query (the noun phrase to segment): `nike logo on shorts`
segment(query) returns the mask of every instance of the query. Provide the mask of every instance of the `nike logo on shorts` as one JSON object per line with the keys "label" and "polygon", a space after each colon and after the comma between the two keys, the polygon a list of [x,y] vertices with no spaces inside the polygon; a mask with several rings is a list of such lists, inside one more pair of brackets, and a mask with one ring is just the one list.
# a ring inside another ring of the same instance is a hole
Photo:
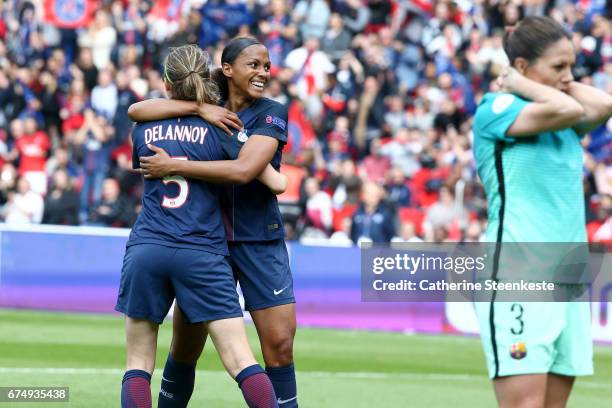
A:
{"label": "nike logo on shorts", "polygon": [[284,404],[286,403],[297,399],[297,396],[294,397],[289,399],[283,400],[280,398],[278,398],[277,402],[280,406],[280,404]]}
{"label": "nike logo on shorts", "polygon": [[288,286],[285,287],[279,290],[274,290],[274,295],[278,295],[282,293],[282,292],[288,288]]}

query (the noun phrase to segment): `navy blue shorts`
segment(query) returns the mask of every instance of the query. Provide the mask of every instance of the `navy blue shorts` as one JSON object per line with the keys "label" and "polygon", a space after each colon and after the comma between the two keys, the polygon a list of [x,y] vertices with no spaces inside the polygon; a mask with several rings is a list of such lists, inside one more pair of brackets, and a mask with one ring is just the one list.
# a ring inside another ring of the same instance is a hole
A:
{"label": "navy blue shorts", "polygon": [[234,276],[225,256],[194,249],[177,248],[154,244],[139,244],[127,247],[124,258],[117,303],[114,309],[133,318],[142,318],[161,324],[175,299],[190,324],[243,316],[236,290]]}
{"label": "navy blue shorts", "polygon": [[269,241],[228,242],[230,257],[230,264],[234,272],[234,277],[240,284],[245,301],[245,310],[250,311],[257,310],[295,302],[293,290],[293,282],[286,245],[283,239]]}

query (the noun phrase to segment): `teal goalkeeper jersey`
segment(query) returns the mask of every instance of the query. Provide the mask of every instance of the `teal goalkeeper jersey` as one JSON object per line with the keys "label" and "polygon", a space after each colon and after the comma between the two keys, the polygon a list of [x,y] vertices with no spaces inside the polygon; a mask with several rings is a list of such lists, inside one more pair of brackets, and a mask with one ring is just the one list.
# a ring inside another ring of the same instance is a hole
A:
{"label": "teal goalkeeper jersey", "polygon": [[478,172],[486,192],[488,204],[488,227],[486,233],[486,242],[586,242],[585,214],[582,177],[583,159],[579,136],[572,128],[551,132],[544,132],[530,137],[510,137],[505,134],[524,107],[531,103],[513,94],[499,93],[487,93],[478,108],[474,120],[474,151]]}

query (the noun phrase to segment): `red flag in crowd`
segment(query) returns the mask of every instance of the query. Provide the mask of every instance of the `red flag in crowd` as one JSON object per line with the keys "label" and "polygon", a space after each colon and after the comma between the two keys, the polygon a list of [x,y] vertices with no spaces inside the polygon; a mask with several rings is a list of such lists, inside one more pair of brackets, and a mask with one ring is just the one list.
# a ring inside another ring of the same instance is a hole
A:
{"label": "red flag in crowd", "polygon": [[89,24],[97,7],[97,0],[44,0],[45,18],[46,21],[60,28],[78,28],[86,26]]}

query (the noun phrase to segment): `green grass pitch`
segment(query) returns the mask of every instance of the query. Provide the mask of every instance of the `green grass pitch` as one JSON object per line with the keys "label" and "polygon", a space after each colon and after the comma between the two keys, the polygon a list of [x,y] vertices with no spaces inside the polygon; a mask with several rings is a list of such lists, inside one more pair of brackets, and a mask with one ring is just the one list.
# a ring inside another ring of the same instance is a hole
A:
{"label": "green grass pitch", "polygon": [[[295,348],[300,404],[303,408],[346,407],[354,408],[391,407],[494,407],[495,402],[490,383],[487,379],[479,339],[470,337],[416,335],[299,328]],[[118,407],[120,399],[120,385],[125,358],[123,324],[122,317],[96,315],[0,310],[0,386],[70,386],[70,403],[0,403],[0,408],[78,407],[95,408]],[[234,381],[224,372],[212,346],[208,344],[198,367],[196,388],[190,406],[224,408],[244,407],[241,395]],[[595,347],[596,376],[577,380],[569,407],[612,408],[612,347]],[[160,330],[157,369],[153,377],[152,388],[155,400],[171,334],[171,324],[164,324]],[[258,359],[262,362],[254,329],[249,325],[249,338]]]}

